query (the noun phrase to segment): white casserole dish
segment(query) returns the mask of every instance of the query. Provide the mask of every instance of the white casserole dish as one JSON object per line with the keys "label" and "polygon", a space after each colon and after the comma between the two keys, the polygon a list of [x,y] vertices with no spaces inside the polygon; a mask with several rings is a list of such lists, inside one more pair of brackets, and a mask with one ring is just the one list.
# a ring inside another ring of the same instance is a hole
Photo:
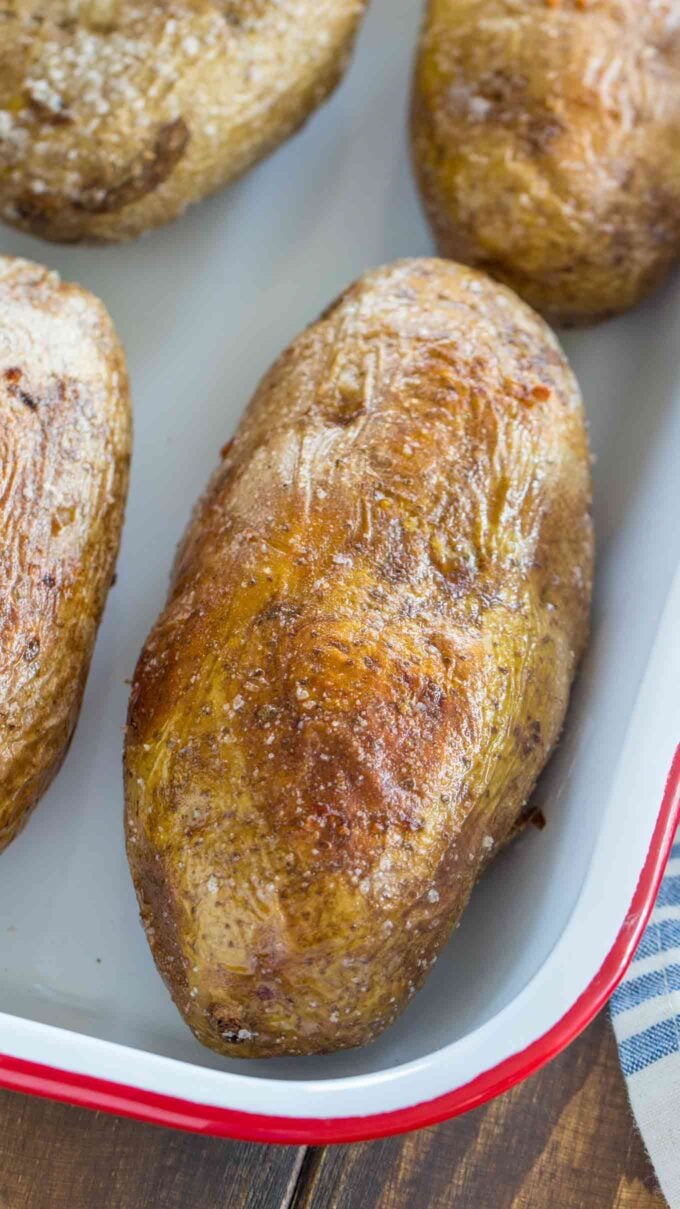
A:
{"label": "white casserole dish", "polygon": [[123,850],[120,754],[129,678],[142,642],[162,603],[175,543],[257,381],[281,348],[354,278],[371,265],[433,250],[410,178],[405,119],[419,8],[412,0],[374,0],[349,77],[335,98],[296,139],[237,186],[138,244],[114,249],[59,249],[3,230],[0,250],[37,259],[99,293],[111,310],[127,348],[137,412],[132,487],[117,586],[109,599],[78,731],[64,769],[28,828],[0,860],[0,1084],[185,1128],[269,1141],[348,1141],[416,1127],[468,1109],[532,1072],[583,1029],[621,978],[649,912],[678,821],[680,759],[674,757],[680,731],[680,471],[680,285],[678,279],[634,315],[564,340],[585,393],[595,453],[598,574],[591,646],[575,692],[564,740],[536,794],[549,826],[526,834],[484,877],[458,931],[429,979],[396,1026],[368,1048],[323,1058],[232,1063],[200,1048],[182,1022],[156,972],[142,932]]}

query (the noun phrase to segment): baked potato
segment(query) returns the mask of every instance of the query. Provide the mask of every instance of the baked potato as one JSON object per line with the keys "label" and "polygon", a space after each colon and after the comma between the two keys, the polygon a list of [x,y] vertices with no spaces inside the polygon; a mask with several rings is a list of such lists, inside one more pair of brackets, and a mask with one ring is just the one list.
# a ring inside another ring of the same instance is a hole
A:
{"label": "baked potato", "polygon": [[180,1010],[200,1041],[225,1055],[250,1057],[330,1051],[368,1042],[393,1021],[426,977],[487,861],[510,835],[561,728],[574,672],[585,641],[591,582],[590,461],[579,390],[555,339],[540,319],[507,290],[478,273],[447,261],[404,261],[367,275],[292,344],[264,379],[189,526],[177,556],[168,604],[147,641],[134,676],[126,739],[127,846],[142,917],[157,964]]}
{"label": "baked potato", "polygon": [[680,252],[680,1],[674,0],[430,0],[415,75],[412,115],[413,156],[422,195],[441,253],[489,271],[553,321],[571,325],[598,321],[632,307],[658,283]]}
{"label": "baked potato", "polygon": [[122,351],[103,304],[77,286],[62,284],[57,275],[29,262],[0,257],[0,528],[2,548],[0,563],[0,851],[14,838],[61,766],[76,723],[98,626],[113,573],[120,535],[127,487],[130,435],[128,384]]}
{"label": "baked potato", "polygon": [[367,0],[148,0],[11,0],[0,9],[0,216],[21,229],[52,240],[109,242],[127,239],[175,218],[189,204],[232,181],[291,134],[328,95],[341,78]]}

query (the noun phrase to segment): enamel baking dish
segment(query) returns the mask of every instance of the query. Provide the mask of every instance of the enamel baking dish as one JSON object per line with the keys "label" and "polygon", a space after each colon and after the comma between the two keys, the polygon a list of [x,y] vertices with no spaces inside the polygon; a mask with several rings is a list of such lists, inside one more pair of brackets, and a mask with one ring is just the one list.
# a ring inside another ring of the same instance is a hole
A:
{"label": "enamel baking dish", "polygon": [[394,1027],[368,1048],[327,1057],[238,1063],[205,1052],[186,1030],[154,968],[138,919],[123,849],[121,747],[129,678],[145,635],[163,600],[175,542],[258,380],[277,353],[353,279],[371,265],[432,250],[410,178],[405,124],[410,70],[420,8],[413,0],[374,0],[346,84],[302,134],[230,191],[196,208],[184,220],[133,245],[108,249],[57,248],[2,230],[1,251],[38,259],[103,296],[127,346],[137,412],[131,495],[117,584],[110,596],[76,737],[63,770],[25,832],[0,861],[0,1084],[168,1125],[262,1141],[303,1142],[349,1141],[411,1129],[469,1109],[526,1077],[565,1046],[599,1010],[626,969],[651,907],[677,825],[680,772],[680,577],[680,278],[635,313],[602,327],[564,338],[589,410],[595,463],[598,570],[592,641],[578,681],[562,743],[535,794],[548,826],[529,830],[490,869],[428,983]]}

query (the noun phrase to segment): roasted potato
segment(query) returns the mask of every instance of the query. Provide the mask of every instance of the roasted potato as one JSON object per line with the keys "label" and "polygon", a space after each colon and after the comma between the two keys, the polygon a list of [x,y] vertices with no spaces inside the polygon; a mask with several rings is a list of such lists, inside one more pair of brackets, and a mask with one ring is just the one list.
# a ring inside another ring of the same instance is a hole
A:
{"label": "roasted potato", "polygon": [[367,0],[152,0],[11,0],[0,9],[0,216],[19,228],[56,241],[116,241],[130,238],[176,217],[190,204],[231,181],[289,136],[328,95],[341,78]]}
{"label": "roasted potato", "polygon": [[416,71],[412,115],[414,161],[423,197],[441,254],[481,267],[519,292],[528,302],[557,323],[580,324],[601,320],[634,305],[658,283],[680,252],[680,0],[430,0]]}
{"label": "roasted potato", "polygon": [[127,846],[142,916],[155,958],[180,1010],[200,1041],[226,1055],[251,1057],[331,1051],[368,1042],[393,1021],[423,980],[458,919],[482,867],[508,837],[561,729],[574,671],[585,641],[591,582],[590,462],[580,392],[554,337],[540,319],[507,290],[474,271],[435,259],[408,261],[368,274],[285,352],[262,382],[177,552],[169,602],[147,641],[133,680],[126,748]]}
{"label": "roasted potato", "polygon": [[120,535],[127,487],[130,435],[128,386],[123,354],[103,304],[80,288],[61,283],[57,275],[29,262],[0,257],[0,530],[3,550],[0,560],[0,851],[14,838],[61,766],[76,723],[96,633],[112,576]]}

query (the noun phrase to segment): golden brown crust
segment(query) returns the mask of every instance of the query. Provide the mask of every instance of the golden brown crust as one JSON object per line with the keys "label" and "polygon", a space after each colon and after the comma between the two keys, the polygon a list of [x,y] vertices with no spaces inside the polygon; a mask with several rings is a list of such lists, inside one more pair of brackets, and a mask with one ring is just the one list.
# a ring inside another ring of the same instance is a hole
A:
{"label": "golden brown crust", "polygon": [[232,181],[291,134],[328,95],[342,77],[366,0],[219,0],[53,0],[16,0],[0,9],[0,215],[18,228],[58,241],[118,241],[175,218],[189,204]]}
{"label": "golden brown crust", "polygon": [[680,5],[678,0],[469,0],[430,0],[415,76],[412,117],[414,163],[426,208],[442,254],[483,268],[518,291],[531,305],[558,322],[573,324],[597,321],[633,306],[658,283],[680,252]]}
{"label": "golden brown crust", "polygon": [[0,851],[16,836],[61,765],[77,719],[97,629],[113,573],[120,535],[127,484],[130,438],[129,396],[123,355],[107,313],[99,301],[76,286],[61,283],[57,275],[29,262],[0,257],[0,525],[3,553],[0,562]]}
{"label": "golden brown crust", "polygon": [[555,339],[540,319],[508,291],[473,271],[440,260],[405,261],[365,276],[285,352],[262,382],[179,548],[169,600],[139,659],[130,705],[126,757],[127,834],[129,859],[154,956],[180,1009],[200,1040],[224,1054],[247,1057],[332,1050],[368,1042],[393,1020],[426,976],[490,854],[507,839],[560,730],[575,666],[586,637],[592,557],[589,454],[579,391]]}

